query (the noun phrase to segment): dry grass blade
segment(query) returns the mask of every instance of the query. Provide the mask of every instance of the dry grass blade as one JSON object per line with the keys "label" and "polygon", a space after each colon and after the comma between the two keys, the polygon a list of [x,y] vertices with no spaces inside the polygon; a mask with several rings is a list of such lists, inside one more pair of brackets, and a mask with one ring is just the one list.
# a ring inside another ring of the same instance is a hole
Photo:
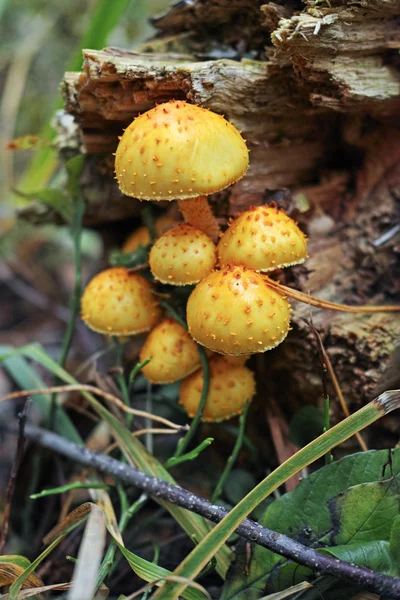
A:
{"label": "dry grass blade", "polygon": [[175,430],[180,431],[188,429],[188,426],[182,426],[162,417],[140,410],[128,407],[117,397],[94,386],[83,384],[75,384],[77,385],[54,386],[42,389],[22,390],[8,394],[0,398],[0,402],[2,401],[46,393],[63,393],[75,391],[84,391],[93,393],[116,405],[122,410],[133,415],[147,418],[161,423]]}
{"label": "dry grass blade", "polygon": [[67,597],[70,600],[81,600],[84,599],[91,600],[95,594],[97,578],[105,545],[106,535],[106,521],[104,513],[99,507],[93,505],[85,528],[82,541],[78,555],[78,561],[75,567],[72,580],[72,585]]}
{"label": "dry grass blade", "polygon": [[283,294],[296,300],[313,306],[319,308],[357,314],[362,313],[392,312],[396,312],[400,311],[400,305],[379,305],[375,306],[369,305],[352,306],[323,300],[302,292],[283,285],[265,276],[266,285],[282,294]]}
{"label": "dry grass blade", "polygon": [[[20,591],[18,596],[19,600],[26,600],[36,595],[44,593],[50,591],[65,591],[70,589],[72,584],[70,582],[61,583],[25,589]],[[102,598],[106,599],[108,597],[109,591],[105,585],[101,585],[96,595],[96,600],[100,600]],[[1,595],[1,600],[9,600],[10,597],[9,594]]]}

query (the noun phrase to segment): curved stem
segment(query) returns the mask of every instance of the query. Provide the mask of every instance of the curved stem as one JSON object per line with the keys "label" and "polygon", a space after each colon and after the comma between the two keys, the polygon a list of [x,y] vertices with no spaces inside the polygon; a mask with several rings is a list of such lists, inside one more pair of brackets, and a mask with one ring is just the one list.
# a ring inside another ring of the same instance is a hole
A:
{"label": "curved stem", "polygon": [[178,201],[179,209],[183,216],[186,223],[188,223],[204,232],[214,243],[218,240],[220,232],[220,228],[209,204],[206,196],[199,196],[199,197],[181,200]]}
{"label": "curved stem", "polygon": [[198,345],[198,350],[200,357],[203,374],[203,383],[200,401],[195,417],[193,419],[189,429],[185,435],[178,442],[174,456],[171,458],[178,458],[182,456],[196,432],[200,424],[205,404],[207,400],[209,387],[210,377],[208,361],[204,348]]}
{"label": "curved stem", "polygon": [[232,452],[228,459],[222,474],[217,484],[214,492],[212,496],[211,502],[214,503],[218,502],[218,500],[222,492],[227,479],[232,469],[243,444],[244,434],[247,414],[250,403],[248,402],[242,412],[240,416],[239,423],[239,429],[236,441]]}
{"label": "curved stem", "polygon": [[283,285],[265,276],[264,278],[268,287],[274,289],[283,295],[286,295],[300,302],[311,305],[315,307],[350,313],[366,313],[389,312],[396,312],[400,311],[400,305],[382,305],[374,306],[368,305],[352,306],[323,300],[302,292]]}

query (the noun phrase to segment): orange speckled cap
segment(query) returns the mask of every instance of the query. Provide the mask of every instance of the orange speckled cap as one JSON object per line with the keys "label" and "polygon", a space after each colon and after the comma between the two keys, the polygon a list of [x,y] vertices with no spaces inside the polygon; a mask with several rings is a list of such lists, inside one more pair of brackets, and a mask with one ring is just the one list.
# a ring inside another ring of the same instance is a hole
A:
{"label": "orange speckled cap", "polygon": [[154,277],[161,282],[179,286],[197,283],[209,274],[215,266],[216,260],[216,247],[210,238],[204,233],[198,229],[185,223],[171,229],[158,238],[151,249],[149,256],[149,264]]}
{"label": "orange speckled cap", "polygon": [[135,273],[129,273],[125,267],[115,267],[103,271],[95,276],[89,283],[85,289],[81,301],[81,316],[87,326],[93,330],[106,335],[132,335],[147,331],[155,325],[160,316],[160,310],[157,299],[152,292],[152,285],[141,276]]}
{"label": "orange speckled cap", "polygon": [[208,110],[184,101],[171,101],[159,105],[136,118],[127,128],[121,138],[116,152],[115,172],[121,191],[126,195],[145,200],[168,200],[194,198],[200,195],[207,195],[221,190],[240,179],[245,173],[248,167],[248,151],[245,142],[236,128],[221,116]]}
{"label": "orange speckled cap", "polygon": [[[254,375],[250,369],[242,365],[230,365],[223,357],[211,358],[209,363],[210,371],[210,382],[208,394],[202,417],[202,421],[222,421],[241,413],[244,407],[255,394],[255,384]],[[200,401],[203,384],[203,371],[199,370],[184,380],[181,386],[179,403],[183,405],[189,416],[194,417],[197,411]]]}
{"label": "orange speckled cap", "polygon": [[250,269],[265,272],[302,263],[307,257],[307,238],[294,221],[282,210],[272,206],[259,206],[244,212],[232,222],[221,238],[217,248],[220,265],[242,265]]}
{"label": "orange speckled cap", "polygon": [[266,285],[265,276],[239,266],[228,266],[219,271],[215,271],[199,283],[190,295],[187,305],[187,320],[189,333],[199,343],[220,354],[239,355],[261,352],[274,348],[284,340],[289,330],[290,306],[285,297]]}
{"label": "orange speckled cap", "polygon": [[140,352],[140,362],[144,361],[147,357],[152,357],[151,361],[142,370],[143,375],[150,381],[157,384],[170,383],[180,380],[192,373],[200,367],[200,359],[197,345],[182,326],[174,320],[170,319],[166,319],[157,325],[149,334]]}

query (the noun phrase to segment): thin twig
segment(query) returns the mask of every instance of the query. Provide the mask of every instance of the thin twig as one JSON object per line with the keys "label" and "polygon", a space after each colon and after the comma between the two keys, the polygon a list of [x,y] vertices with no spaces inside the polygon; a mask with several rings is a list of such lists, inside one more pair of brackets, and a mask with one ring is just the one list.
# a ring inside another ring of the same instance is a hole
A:
{"label": "thin twig", "polygon": [[357,314],[362,313],[393,312],[397,312],[400,311],[400,305],[376,305],[378,306],[368,305],[352,306],[323,300],[302,292],[283,285],[276,281],[265,276],[264,279],[268,287],[274,289],[282,295],[286,295],[305,304],[308,304],[318,308],[325,308],[325,309]]}
{"label": "thin twig", "polygon": [[[26,437],[39,444],[84,465],[96,468],[102,472],[111,474],[115,477],[139,488],[150,494],[196,513],[217,524],[228,514],[227,510],[191,493],[184,489],[139,471],[133,467],[111,458],[91,451],[69,441],[54,433],[32,426],[26,426],[25,431]],[[328,574],[356,584],[364,589],[368,589],[395,599],[400,599],[400,579],[378,573],[323,554],[296,541],[283,534],[265,528],[246,517],[236,530],[239,535],[268,549],[322,574]],[[392,397],[397,398],[400,393],[398,390],[384,393],[376,400],[379,404],[392,402]],[[13,431],[16,429],[1,423],[1,428]]]}
{"label": "thin twig", "polygon": [[15,456],[10,475],[6,492],[6,496],[5,505],[3,513],[2,524],[0,538],[0,555],[2,554],[7,538],[13,497],[14,495],[16,480],[24,452],[25,442],[25,437],[24,432],[26,421],[27,410],[30,402],[28,399],[18,416],[18,421],[19,427],[18,434],[18,438]]}
{"label": "thin twig", "polygon": [[139,410],[128,407],[117,397],[94,386],[86,384],[74,384],[72,385],[56,386],[40,389],[26,390],[22,390],[8,394],[0,398],[0,402],[11,399],[46,393],[63,393],[75,391],[85,391],[90,392],[99,396],[110,402],[115,404],[124,411],[131,413],[134,415],[152,419],[154,421],[160,422],[169,427],[180,431],[184,430],[188,430],[188,426],[182,426],[162,417]]}
{"label": "thin twig", "polygon": [[[324,395],[325,399],[328,396],[327,391],[325,377],[326,370],[329,374],[332,384],[337,395],[343,411],[346,417],[350,417],[350,412],[343,394],[341,390],[340,385],[333,368],[332,364],[322,341],[320,334],[314,326],[312,322],[304,319],[304,320],[311,329],[315,337],[323,366]],[[358,431],[355,435],[363,451],[368,451],[368,448],[360,433]]]}

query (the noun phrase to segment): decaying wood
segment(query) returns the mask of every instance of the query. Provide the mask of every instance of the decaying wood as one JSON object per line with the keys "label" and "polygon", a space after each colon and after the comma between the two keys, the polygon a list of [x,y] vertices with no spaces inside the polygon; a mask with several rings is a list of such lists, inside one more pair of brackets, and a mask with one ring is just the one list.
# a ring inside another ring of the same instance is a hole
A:
{"label": "decaying wood", "polygon": [[[110,156],[116,147],[118,134],[138,114],[169,98],[186,99],[225,115],[242,131],[251,151],[251,166],[246,176],[228,191],[211,198],[221,217],[227,217],[251,205],[274,199],[288,208],[310,234],[309,261],[284,275],[287,281],[312,294],[338,302],[360,303],[395,303],[400,293],[399,238],[393,227],[399,222],[400,172],[400,81],[398,51],[400,45],[399,0],[343,1],[308,0],[304,5],[296,0],[266,4],[245,0],[180,0],[164,15],[152,21],[159,33],[136,53],[111,48],[101,51],[85,50],[83,73],[66,73],[63,85],[66,110],[78,120],[85,149],[91,156],[91,177],[99,182],[97,171],[101,165],[102,212],[93,210],[89,197],[90,222],[133,215],[138,209],[134,200],[121,198],[114,183]],[[372,396],[400,336],[400,318],[390,315],[345,315],[312,309],[313,321],[327,346],[336,372],[349,401],[360,405]],[[320,374],[313,339],[303,318],[310,318],[310,307],[295,305],[293,321],[296,329],[278,351],[268,354],[268,362],[286,371],[290,365],[291,379],[296,385],[296,394],[311,402],[320,394]]]}

